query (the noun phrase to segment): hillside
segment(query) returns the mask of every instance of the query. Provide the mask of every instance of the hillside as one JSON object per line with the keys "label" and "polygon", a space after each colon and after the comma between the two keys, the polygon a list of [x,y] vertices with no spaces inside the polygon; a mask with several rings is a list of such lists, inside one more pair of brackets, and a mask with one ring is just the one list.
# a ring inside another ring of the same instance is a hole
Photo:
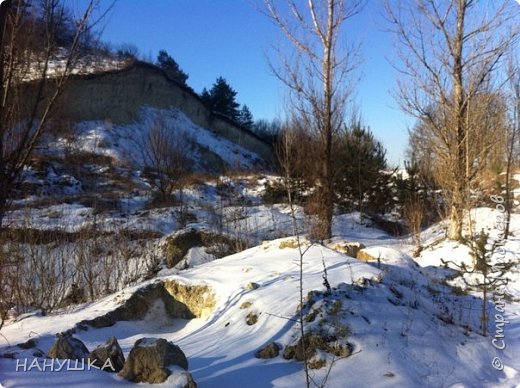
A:
{"label": "hillside", "polygon": [[[142,108],[152,108],[160,110],[176,109],[182,112],[193,124],[206,129],[227,140],[237,144],[257,154],[269,163],[272,157],[272,145],[261,138],[249,129],[243,127],[228,117],[211,109],[205,101],[190,87],[171,79],[164,70],[148,62],[137,61],[113,63],[110,59],[99,59],[100,64],[94,62],[88,65],[80,64],[78,74],[73,74],[68,78],[66,87],[56,100],[52,119],[59,122],[107,121],[117,125],[130,125],[141,120]],[[39,82],[25,82],[23,91],[26,101],[25,108],[31,107],[39,87]],[[61,61],[53,61],[49,75],[52,79],[54,67],[59,68]],[[50,96],[53,92],[52,82],[46,92]],[[33,111],[26,111],[29,116]]]}
{"label": "hillside", "polygon": [[[2,330],[0,381],[4,387],[74,385],[82,387],[132,385],[116,375],[97,370],[49,372],[43,373],[36,369],[16,373],[16,361],[48,353],[56,333],[74,329],[74,334],[91,350],[113,335],[117,338],[126,357],[136,340],[142,337],[162,337],[182,347],[189,361],[189,370],[199,387],[297,387],[305,385],[301,362],[285,359],[282,354],[299,339],[298,314],[298,252],[295,238],[275,239],[292,234],[290,210],[286,204],[263,204],[264,184],[278,180],[273,176],[242,176],[198,183],[185,190],[189,220],[183,224],[177,216],[181,206],[149,208],[149,194],[134,195],[120,191],[118,205],[101,211],[76,202],[33,208],[36,198],[18,202],[25,207],[10,214],[10,224],[44,230],[59,229],[73,234],[89,226],[112,233],[123,230],[139,232],[141,248],[133,251],[130,264],[119,272],[128,282],[97,300],[60,308],[45,314],[38,310],[27,310],[25,314],[13,315]],[[497,329],[495,319],[488,322],[490,335],[484,338],[479,333],[481,296],[449,286],[453,272],[442,267],[441,259],[471,262],[466,246],[442,240],[445,230],[441,223],[423,232],[422,239],[427,247],[417,259],[410,256],[414,248],[407,237],[396,238],[359,219],[359,213],[336,215],[331,247],[341,247],[342,241],[363,243],[373,259],[365,262],[318,244],[312,244],[303,259],[306,331],[318,334],[326,344],[314,354],[311,375],[318,384],[324,381],[331,387],[439,386],[448,387],[510,387],[520,384],[519,344],[520,340],[520,292],[518,266],[511,271],[505,315],[508,321],[504,329],[507,348],[496,350],[490,342]],[[113,326],[102,327],[108,313],[128,304],[131,296],[162,285],[178,290],[171,295],[186,303],[196,318],[188,320],[170,315],[164,299],[146,299],[148,307],[145,315],[115,319]],[[122,160],[127,144],[121,134],[130,127],[103,128],[99,123],[85,123],[81,128],[77,146]],[[493,231],[495,210],[483,208],[474,211],[475,227]],[[520,247],[520,219],[516,213],[512,220],[513,236],[504,247],[513,258]],[[274,342],[280,347],[280,354],[272,359],[257,359],[254,354],[264,346]],[[160,264],[150,278],[139,266],[146,267],[151,251]],[[104,241],[100,258],[107,257],[109,251],[121,249],[114,237]],[[301,208],[297,208],[298,221],[303,228],[310,221]],[[163,386],[183,386],[174,372]],[[323,284],[324,266],[333,292],[328,296]],[[490,363],[498,355],[505,368],[498,372]],[[179,257],[171,258],[171,245],[184,248]],[[35,339],[34,347],[24,350],[17,345]],[[106,149],[90,148],[99,140],[107,143]],[[55,254],[65,247],[63,242],[51,249]],[[137,174],[131,179],[143,186]],[[248,248],[230,256],[228,250],[235,251]],[[190,290],[192,297],[187,297],[183,289]],[[493,304],[487,307],[493,315]],[[192,236],[183,241],[179,236]]]}

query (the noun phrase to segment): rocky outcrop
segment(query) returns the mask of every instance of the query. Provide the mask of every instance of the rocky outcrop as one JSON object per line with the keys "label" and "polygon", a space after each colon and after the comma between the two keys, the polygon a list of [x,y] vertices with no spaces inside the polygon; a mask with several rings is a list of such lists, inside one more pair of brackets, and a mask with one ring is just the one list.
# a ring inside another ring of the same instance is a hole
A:
{"label": "rocky outcrop", "polygon": [[277,357],[281,348],[278,344],[273,342],[267,345],[260,349],[255,353],[255,357],[257,358],[266,359],[271,359]]}
{"label": "rocky outcrop", "polygon": [[365,248],[365,245],[361,243],[357,242],[350,242],[346,241],[342,240],[344,241],[338,241],[327,244],[328,249],[329,248],[348,255],[352,257],[356,258],[359,251]]}
{"label": "rocky outcrop", "polygon": [[205,247],[207,253],[218,259],[232,254],[237,252],[236,248],[237,242],[231,238],[222,234],[213,233],[203,230],[191,229],[182,232],[178,232],[168,237],[162,246],[162,252],[165,257],[166,265],[170,268],[186,262],[184,260],[190,249],[197,247]]}
{"label": "rocky outcrop", "polygon": [[164,339],[160,338],[140,338],[134,345],[124,365],[123,369],[119,372],[119,376],[132,382],[161,383],[165,381],[172,372],[167,367],[176,365],[187,371],[188,369],[188,362],[184,353],[179,347]]}
{"label": "rocky outcrop", "polygon": [[357,253],[356,257],[358,260],[367,261],[380,261],[381,258],[379,257],[375,257],[366,251],[367,250],[362,249]]}
{"label": "rocky outcrop", "polygon": [[[197,318],[207,318],[214,310],[216,303],[216,299],[213,291],[210,286],[202,284],[194,285],[190,285],[171,280],[172,281],[167,280],[163,282],[163,286],[168,295],[169,295],[177,301],[187,307],[190,313]],[[173,310],[169,315],[176,313]]]}
{"label": "rocky outcrop", "polygon": [[[271,145],[253,132],[242,127],[232,120],[218,113],[212,111],[192,89],[170,79],[166,73],[157,66],[143,62],[136,61],[121,69],[103,72],[98,74],[72,75],[67,82],[67,87],[63,94],[58,97],[57,104],[61,107],[60,113],[68,119],[75,121],[109,120],[116,124],[131,123],[137,120],[140,110],[145,106],[154,107],[160,109],[168,109],[174,107],[180,110],[195,124],[201,127],[210,129],[219,136],[223,137],[256,153],[267,161],[271,160],[273,150]],[[26,98],[30,98],[37,95],[38,83],[27,83]],[[92,95],[97,96],[93,100]]]}
{"label": "rocky outcrop", "polygon": [[107,340],[105,344],[98,346],[95,350],[91,352],[89,356],[89,360],[96,366],[103,370],[111,372],[119,372],[123,368],[125,361],[124,355],[121,348],[118,343],[117,339],[114,337],[112,337]]}
{"label": "rocky outcrop", "polygon": [[69,334],[61,333],[57,334],[57,338],[56,342],[52,345],[47,355],[49,358],[58,359],[83,360],[88,358],[89,351],[80,339],[74,338]]}
{"label": "rocky outcrop", "polygon": [[113,325],[119,321],[131,321],[143,319],[155,301],[160,300],[164,302],[165,309],[168,316],[173,319],[179,318],[184,319],[203,318],[208,316],[214,309],[216,302],[215,297],[210,287],[206,285],[188,285],[172,280],[152,284],[142,288],[136,292],[122,305],[116,309],[102,316],[89,320],[80,321],[79,326],[89,325],[96,328],[108,327]]}

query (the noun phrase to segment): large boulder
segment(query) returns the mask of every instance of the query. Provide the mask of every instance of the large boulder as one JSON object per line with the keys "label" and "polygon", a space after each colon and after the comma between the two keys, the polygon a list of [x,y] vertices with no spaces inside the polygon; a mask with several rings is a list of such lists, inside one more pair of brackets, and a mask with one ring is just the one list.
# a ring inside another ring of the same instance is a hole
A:
{"label": "large boulder", "polygon": [[68,333],[61,333],[57,334],[57,338],[56,342],[52,345],[47,355],[50,358],[62,359],[83,360],[88,358],[89,351],[80,339],[74,338]]}
{"label": "large boulder", "polygon": [[103,345],[98,346],[95,350],[90,353],[89,358],[93,365],[98,367],[103,370],[110,372],[118,372],[122,370],[125,362],[124,354],[116,338],[111,336]]}
{"label": "large boulder", "polygon": [[172,372],[166,367],[176,365],[188,371],[188,362],[184,354],[180,348],[167,340],[160,338],[140,338],[134,345],[124,365],[123,369],[119,372],[119,376],[133,382],[161,383],[165,381]]}

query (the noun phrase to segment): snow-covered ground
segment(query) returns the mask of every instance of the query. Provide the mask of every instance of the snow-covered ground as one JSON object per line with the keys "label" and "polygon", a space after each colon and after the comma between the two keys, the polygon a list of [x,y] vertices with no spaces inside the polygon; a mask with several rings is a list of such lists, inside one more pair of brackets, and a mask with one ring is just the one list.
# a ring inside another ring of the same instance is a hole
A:
{"label": "snow-covered ground", "polygon": [[[216,304],[207,316],[190,320],[172,319],[166,314],[164,303],[154,302],[143,320],[121,321],[110,327],[78,330],[75,334],[90,350],[115,335],[127,357],[135,341],[143,337],[162,337],[180,346],[188,358],[190,371],[199,387],[303,387],[305,383],[302,363],[279,356],[268,360],[254,357],[262,346],[275,342],[283,349],[298,339],[299,255],[295,243],[291,207],[282,203],[269,204],[262,201],[266,185],[280,180],[269,174],[248,174],[200,179],[183,190],[184,203],[154,208],[149,182],[139,173],[143,166],[139,144],[159,118],[170,128],[191,139],[190,156],[195,166],[202,167],[201,153],[207,148],[228,165],[252,168],[260,162],[256,155],[193,124],[180,111],[145,108],[139,121],[122,127],[103,122],[88,122],[77,125],[74,137],[53,139],[46,163],[26,169],[24,182],[34,188],[33,195],[14,201],[15,210],[5,215],[6,226],[43,232],[58,230],[72,234],[88,228],[100,233],[102,246],[95,250],[113,258],[117,249],[133,252],[129,260],[135,274],[120,272],[117,291],[94,301],[57,310],[43,316],[34,311],[10,318],[0,332],[0,384],[6,387],[53,386],[104,387],[135,385],[115,375],[96,370],[54,371],[28,368],[34,360],[41,367],[57,333],[69,330],[83,320],[96,318],[116,309],[140,289],[152,283],[170,281],[211,287]],[[454,270],[444,267],[443,260],[470,264],[473,260],[468,246],[445,239],[445,226],[441,222],[423,231],[420,239],[425,248],[414,259],[410,236],[396,238],[354,213],[335,215],[331,243],[356,242],[365,245],[367,253],[378,260],[365,262],[304,239],[303,280],[307,331],[317,331],[351,347],[351,356],[337,359],[319,350],[316,357],[327,365],[310,373],[318,386],[326,380],[327,387],[520,387],[520,278],[517,254],[520,250],[520,214],[512,214],[511,236],[503,247],[504,259],[517,263],[509,272],[504,305],[488,304],[488,337],[480,336],[481,294],[464,290],[464,283],[453,278]],[[144,255],[155,254],[164,265],[164,245],[184,231],[203,231],[237,241],[249,249],[217,260],[206,246],[193,245],[174,268],[163,267],[151,280],[138,268],[146,268]],[[471,212],[467,226],[499,239],[498,209],[478,208]],[[73,169],[58,160],[73,150],[96,156],[90,161]],[[111,245],[117,231],[148,233],[147,241],[123,242],[125,246]],[[304,235],[313,220],[299,205],[295,207],[297,229]],[[64,251],[57,242],[48,241],[47,255]],[[35,338],[37,347],[24,350],[16,345]],[[325,296],[324,267],[332,290]],[[175,373],[162,386],[178,386]],[[503,341],[504,350],[493,346],[493,339]],[[245,322],[253,315],[258,319],[252,325]]]}
{"label": "snow-covered ground", "polygon": [[[381,263],[360,261],[319,245],[312,245],[303,258],[304,294],[312,290],[325,291],[322,278],[324,262],[333,292],[328,302],[340,301],[341,309],[335,312],[338,322],[349,329],[348,341],[354,346],[351,357],[334,360],[327,381],[329,387],[419,387],[512,387],[520,385],[520,297],[518,269],[513,271],[504,316],[508,322],[503,328],[506,349],[498,350],[491,344],[497,328],[494,318],[489,324],[490,334],[484,338],[479,333],[480,298],[476,295],[457,295],[440,280],[450,272],[440,267],[440,258],[470,261],[467,248],[446,240],[423,251],[420,257],[413,259],[407,254],[413,249],[405,240],[392,238],[376,228],[359,224],[357,214],[336,217],[334,228],[335,240],[360,241],[369,247],[368,252],[381,257]],[[299,333],[296,321],[298,302],[298,251],[283,239],[267,241],[243,252],[182,271],[164,270],[158,280],[173,279],[181,282],[209,285],[216,295],[217,303],[210,317],[187,320],[169,320],[159,303],[142,321],[120,322],[111,327],[81,331],[75,335],[91,349],[114,334],[126,355],[136,340],[142,337],[163,337],[179,345],[188,357],[190,371],[199,387],[302,387],[305,382],[301,363],[278,356],[270,360],[256,359],[255,352],[264,345],[273,342],[285,346],[293,343]],[[100,300],[49,316],[31,316],[9,323],[3,328],[0,353],[15,353],[18,358],[33,358],[34,349],[25,351],[13,346],[32,338],[38,338],[37,348],[47,353],[54,339],[54,334],[69,329],[82,320],[94,318],[112,310],[147,282]],[[0,381],[5,387],[26,386],[108,386],[133,385],[112,374],[97,371],[41,372],[36,369],[16,372],[17,360],[0,357]],[[508,254],[515,256],[520,243],[520,218],[515,214],[512,224],[513,236],[506,245]],[[492,209],[477,209],[474,214],[477,224],[493,226],[490,222]],[[310,371],[317,383],[325,380],[328,367]],[[424,237],[434,241],[440,233],[438,226],[424,232]],[[258,322],[250,326],[245,323],[249,312],[257,314]],[[495,369],[491,363],[498,356],[505,367],[501,371]],[[246,286],[252,281],[260,287],[252,290]],[[496,312],[489,304],[492,319]],[[163,384],[172,387],[173,379]],[[330,325],[325,319],[319,325]]]}

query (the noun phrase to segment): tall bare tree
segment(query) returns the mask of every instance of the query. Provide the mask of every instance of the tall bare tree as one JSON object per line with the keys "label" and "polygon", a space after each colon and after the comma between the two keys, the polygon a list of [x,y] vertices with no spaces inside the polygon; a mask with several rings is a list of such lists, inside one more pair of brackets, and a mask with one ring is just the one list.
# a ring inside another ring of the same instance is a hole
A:
{"label": "tall bare tree", "polygon": [[[90,0],[82,13],[73,19],[73,23],[67,26],[67,39],[63,40],[63,22],[68,17],[65,0],[3,0],[0,5],[0,244],[4,244],[3,221],[14,191],[20,182],[23,172],[40,140],[48,128],[58,97],[62,92],[71,73],[75,67],[85,38],[90,33],[89,29],[95,24],[90,18],[99,0]],[[14,294],[5,287],[6,268],[16,265],[11,256],[6,254],[3,245],[0,252],[0,330],[4,322]]]}
{"label": "tall bare tree", "polygon": [[518,37],[520,24],[517,6],[512,1],[482,2],[475,0],[386,0],[386,11],[391,31],[395,33],[400,62],[397,66],[403,76],[397,85],[397,98],[403,110],[417,118],[423,129],[422,135],[430,147],[438,172],[439,182],[445,193],[449,209],[448,238],[461,240],[464,211],[469,204],[471,186],[487,158],[495,140],[493,134],[498,128],[489,128],[477,142],[479,129],[476,111],[485,116],[489,111],[494,112],[496,99],[485,97],[492,95],[503,58]]}
{"label": "tall bare tree", "polygon": [[68,11],[65,7],[66,2],[59,0],[4,0],[0,7],[0,74],[1,78],[0,95],[0,228],[13,191],[20,179],[23,170],[47,128],[55,107],[57,98],[61,94],[72,71],[76,65],[84,37],[89,34],[89,20],[99,0],[91,0],[82,14],[75,19],[74,29],[64,48],[61,37],[63,22]]}
{"label": "tall bare tree", "polygon": [[283,32],[292,49],[287,51],[285,47],[277,49],[278,64],[271,63],[271,67],[276,77],[284,83],[288,90],[290,98],[289,111],[292,119],[300,122],[302,127],[308,129],[317,141],[316,145],[317,163],[315,167],[317,198],[319,198],[318,211],[319,224],[314,233],[314,237],[322,240],[331,237],[334,197],[333,144],[344,120],[346,104],[352,95],[354,80],[353,73],[359,62],[359,45],[355,44],[346,45],[346,22],[361,11],[365,0],[308,0],[306,3],[288,0],[285,7],[272,0],[264,0],[268,15]]}

